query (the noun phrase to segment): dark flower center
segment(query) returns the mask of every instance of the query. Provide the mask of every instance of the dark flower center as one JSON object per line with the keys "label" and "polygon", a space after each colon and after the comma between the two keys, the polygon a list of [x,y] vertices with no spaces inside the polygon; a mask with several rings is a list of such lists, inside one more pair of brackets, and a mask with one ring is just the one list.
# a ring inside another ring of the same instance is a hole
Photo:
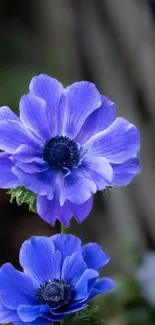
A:
{"label": "dark flower center", "polygon": [[79,152],[77,144],[74,141],[67,137],[63,136],[56,136],[51,139],[45,143],[43,151],[43,157],[44,161],[46,161],[49,166],[57,170],[58,171],[62,171],[66,168],[70,169],[72,167],[77,165],[79,160]]}
{"label": "dark flower center", "polygon": [[64,281],[55,279],[56,280],[50,280],[46,282],[44,286],[41,286],[36,296],[40,304],[46,304],[50,306],[52,308],[59,308],[68,305],[71,300],[72,296],[72,292],[70,286],[65,282]]}

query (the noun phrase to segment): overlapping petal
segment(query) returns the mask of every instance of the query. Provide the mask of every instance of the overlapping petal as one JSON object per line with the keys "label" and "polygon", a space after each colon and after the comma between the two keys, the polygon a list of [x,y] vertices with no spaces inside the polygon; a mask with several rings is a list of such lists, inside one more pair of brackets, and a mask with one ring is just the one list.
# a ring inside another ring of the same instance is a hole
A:
{"label": "overlapping petal", "polygon": [[38,320],[38,324],[40,324],[40,321],[42,317],[42,321],[46,322],[48,324],[54,321],[59,321],[63,319],[63,315],[52,315],[52,313],[48,305],[42,305],[30,306],[22,305],[18,307],[17,312],[22,321],[27,323],[32,322],[36,320]]}
{"label": "overlapping petal", "polygon": [[28,134],[25,130],[24,127],[21,122],[14,120],[2,120],[4,119],[0,120],[0,149],[5,151],[8,153],[14,153],[15,150],[22,144],[26,144],[31,146],[35,145],[33,142],[33,136],[31,139]]}
{"label": "overlapping petal", "polygon": [[93,205],[93,196],[91,195],[89,199],[82,204],[72,204],[73,212],[73,216],[76,216],[74,217],[79,223],[83,223],[81,222],[88,216],[92,209]]}
{"label": "overlapping petal", "polygon": [[26,173],[19,168],[15,166],[12,169],[13,173],[17,176],[20,181],[20,183],[31,191],[39,195],[43,195],[42,196],[46,195],[49,199],[49,200],[53,198],[54,194],[55,186],[57,175],[54,170],[50,169],[44,171],[31,174]]}
{"label": "overlapping petal", "polygon": [[133,158],[132,158],[121,164],[111,164],[111,165],[113,169],[113,177],[112,184],[115,186],[122,186],[127,185],[132,181],[136,174],[140,173],[141,169],[140,165],[139,164],[139,158],[135,158],[137,157]]}
{"label": "overlapping petal", "polygon": [[106,292],[114,288],[115,286],[115,285],[114,281],[108,278],[102,278],[97,280],[94,286],[90,292],[89,297],[89,299],[91,299],[95,296],[99,294],[105,293]]}
{"label": "overlapping petal", "polygon": [[86,263],[88,267],[88,268],[96,270],[100,269],[101,267],[105,265],[109,262],[110,258],[104,251],[103,253],[102,247],[95,243],[90,243],[85,245],[82,248],[82,253],[84,260]]}
{"label": "overlapping petal", "polygon": [[49,169],[49,167],[42,157],[42,150],[39,149],[41,148],[36,149],[26,145],[20,145],[14,153],[10,158],[12,162],[24,172],[30,174],[40,173]]}
{"label": "overlapping petal", "polygon": [[23,95],[20,101],[20,118],[22,122],[25,126],[27,129],[27,127],[40,138],[44,141],[45,141],[49,140],[52,136],[52,131],[50,130],[47,115],[46,103],[43,99],[33,95]]}
{"label": "overlapping petal", "polygon": [[92,179],[86,178],[82,170],[78,169],[79,170],[74,171],[68,176],[64,178],[64,180],[61,192],[60,199],[60,205],[63,206],[66,200],[68,200],[75,204],[82,204],[90,199],[92,195],[92,193],[96,193],[97,189],[95,182]]}
{"label": "overlapping petal", "polygon": [[0,323],[2,324],[6,324],[11,322],[15,322],[19,320],[19,318],[17,314],[16,310],[11,310],[7,308],[3,305],[1,303],[0,308]]}
{"label": "overlapping petal", "polygon": [[19,320],[13,323],[16,325],[47,325],[49,324],[49,320],[48,319],[44,317],[39,317],[41,318],[34,320],[36,321],[28,322],[24,322],[21,320]]}
{"label": "overlapping petal", "polygon": [[54,246],[52,242],[49,238],[43,237],[32,237],[31,239],[26,241],[22,246],[20,252],[20,263],[22,266],[24,270],[24,272],[34,278],[39,285],[43,284],[50,279],[55,279],[60,278],[60,269],[61,261],[62,257],[60,252],[59,251],[55,251]]}
{"label": "overlapping petal", "polygon": [[63,135],[70,137],[72,139],[74,139],[81,129],[87,117],[101,105],[101,97],[99,93],[94,84],[93,84],[89,82],[83,81],[81,82],[77,82],[66,88],[62,100],[62,110],[64,110],[63,123]]}
{"label": "overlapping petal", "polygon": [[75,313],[80,311],[88,307],[88,306],[89,305],[85,304],[79,306],[78,304],[74,304],[76,305],[68,310],[66,310],[62,312],[58,312],[57,314],[53,311],[52,312],[53,315],[57,316],[58,313],[58,315],[64,317],[65,315]]}
{"label": "overlapping petal", "polygon": [[81,240],[77,237],[71,234],[57,234],[53,236],[52,235],[51,239],[55,247],[55,249],[60,251],[62,255],[62,261],[64,261],[64,260],[67,256],[71,256],[75,251],[80,250],[81,246]]}
{"label": "overlapping petal", "polygon": [[80,251],[75,251],[71,256],[67,256],[64,262],[62,269],[62,278],[72,285],[73,288],[81,277],[83,273],[87,268],[87,266],[84,260]]}
{"label": "overlapping petal", "polygon": [[81,300],[88,296],[90,288],[89,285],[89,283],[90,281],[92,285],[94,281],[95,282],[98,276],[98,272],[96,270],[90,269],[86,269],[83,273],[81,277],[77,283],[74,289],[75,296],[75,300]]}
{"label": "overlapping petal", "polygon": [[[16,165],[22,172],[27,173],[28,173],[28,175],[36,174],[44,172],[48,170],[49,170],[49,168],[45,162],[40,162],[38,163],[34,161],[35,162],[29,163],[25,163],[17,162]],[[16,174],[16,171],[15,172]]]}
{"label": "overlapping petal", "polygon": [[82,166],[83,173],[85,176],[85,177],[90,179],[93,181],[95,181],[95,183],[97,186],[97,190],[102,190],[106,188],[106,186],[112,185],[111,184],[111,182],[113,178],[113,169],[109,162],[106,158],[103,157],[93,158],[93,160],[88,157],[84,158]]}
{"label": "overlapping petal", "polygon": [[99,108],[89,115],[85,122],[75,140],[81,144],[82,144],[86,143],[92,136],[106,129],[107,128],[115,121],[116,117],[116,105],[108,98],[104,96],[101,96],[101,105]]}
{"label": "overlapping petal", "polygon": [[19,305],[23,304],[34,305],[36,302],[35,294],[36,292],[36,287],[35,283],[32,278],[27,275],[16,270],[11,264],[7,263],[1,267],[0,272],[0,290],[1,300],[4,305],[8,308],[12,310],[12,309],[16,309]]}
{"label": "overlapping petal", "polygon": [[43,161],[42,156],[42,148],[40,148],[36,149],[30,146],[23,144],[21,144],[15,151],[11,157],[11,160],[16,163],[19,161],[20,162],[26,163],[30,163],[34,161],[39,163]]}
{"label": "overlapping petal", "polygon": [[2,106],[1,108],[0,106],[0,121],[3,120],[14,120],[20,122],[20,120],[18,116],[14,113],[12,112],[10,108],[6,106]]}
{"label": "overlapping petal", "polygon": [[86,201],[82,204],[74,204],[70,201],[66,200],[63,206],[60,206],[60,202],[58,200],[55,196],[52,200],[48,200],[46,196],[38,196],[37,199],[37,211],[38,213],[45,221],[54,226],[56,219],[58,219],[67,227],[69,227],[70,221],[70,219],[74,216],[75,219],[80,223],[83,221],[90,212],[92,208],[93,202],[93,198],[92,196]]}
{"label": "overlapping petal", "polygon": [[18,312],[18,314],[20,318],[23,322],[31,322],[35,320],[36,320],[37,317],[38,319],[41,313],[41,309],[45,310],[44,311],[44,312],[48,311],[48,307],[47,305],[43,306],[42,305],[32,306],[24,305],[20,305],[17,310]]}
{"label": "overlapping petal", "polygon": [[41,75],[33,77],[31,82],[30,85],[30,94],[37,96],[43,99],[46,103],[46,107],[48,124],[49,128],[51,131],[51,137],[57,135],[61,130],[60,129],[61,121],[63,117],[63,113],[59,108],[62,95],[64,90],[62,84],[55,79],[48,76],[44,74],[41,74]]}
{"label": "overlapping petal", "polygon": [[10,155],[6,153],[2,152],[0,154],[0,187],[5,189],[19,186],[20,184],[20,183],[17,177],[12,171],[13,164],[11,160],[9,159]]}
{"label": "overlapping petal", "polygon": [[110,126],[105,131],[101,132],[93,137],[84,145],[84,149],[82,149],[86,151],[86,156],[93,157],[93,156],[98,157],[104,157],[108,159],[110,163],[122,163],[126,161],[132,157],[136,155],[139,150],[140,146],[140,136],[137,128],[126,120],[122,118],[117,118],[114,123]]}

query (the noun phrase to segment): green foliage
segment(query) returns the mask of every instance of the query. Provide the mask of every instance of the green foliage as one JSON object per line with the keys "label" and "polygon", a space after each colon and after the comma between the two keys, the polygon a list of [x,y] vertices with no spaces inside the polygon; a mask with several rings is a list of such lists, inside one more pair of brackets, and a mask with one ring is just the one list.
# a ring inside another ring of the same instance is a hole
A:
{"label": "green foliage", "polygon": [[22,186],[20,186],[14,189],[12,189],[7,193],[11,195],[10,202],[12,203],[14,199],[15,199],[18,205],[19,206],[20,206],[25,203],[26,204],[29,206],[29,211],[37,212],[36,211],[36,195]]}
{"label": "green foliage", "polygon": [[104,320],[99,319],[97,318],[98,306],[89,306],[88,308],[81,311],[75,314],[77,315],[73,316],[70,316],[66,317],[63,323],[63,325],[98,325],[105,325]]}
{"label": "green foliage", "polygon": [[108,192],[109,196],[111,196],[111,191],[112,193],[113,186],[109,186],[105,188],[105,191]]}
{"label": "green foliage", "polygon": [[137,309],[134,305],[134,308],[130,310],[126,313],[126,318],[127,320],[126,325],[138,325],[136,324],[145,325],[151,325],[152,323],[152,316],[149,311],[145,306],[137,307]]}
{"label": "green foliage", "polygon": [[67,325],[89,325],[87,324],[92,325],[103,325],[105,324],[104,321],[100,320],[97,320],[92,317],[84,316],[76,316],[72,318],[68,320],[68,319],[64,321],[64,323],[62,324]]}
{"label": "green foliage", "polygon": [[116,278],[117,282],[117,293],[119,296],[120,301],[124,304],[129,303],[136,300],[136,301],[139,300],[140,296],[140,288],[138,284],[134,278],[135,277],[129,276],[125,276],[121,275],[123,276],[119,276]]}

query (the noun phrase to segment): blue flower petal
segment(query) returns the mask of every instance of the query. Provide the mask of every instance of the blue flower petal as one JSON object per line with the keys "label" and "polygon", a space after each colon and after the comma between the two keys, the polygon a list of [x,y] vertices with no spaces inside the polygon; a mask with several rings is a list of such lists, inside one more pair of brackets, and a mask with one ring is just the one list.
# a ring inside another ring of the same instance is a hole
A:
{"label": "blue flower petal", "polygon": [[139,164],[139,159],[137,158],[132,158],[127,161],[121,164],[111,164],[111,165],[113,169],[113,176],[112,185],[117,186],[124,186],[129,184],[133,179],[137,173],[140,173],[141,169],[140,165]]}
{"label": "blue flower petal", "polygon": [[33,322],[33,321],[38,319],[38,324],[40,319],[47,319],[51,322],[52,321],[61,321],[64,317],[65,314],[75,313],[75,312],[83,309],[87,307],[87,305],[85,304],[76,302],[74,305],[68,306],[69,307],[65,310],[64,308],[63,312],[61,311],[55,311],[52,309],[47,305],[28,306],[22,305],[24,306],[21,305],[18,307],[17,312],[22,321],[27,322]]}
{"label": "blue flower petal", "polygon": [[81,240],[77,237],[73,235],[69,234],[58,234],[51,237],[50,238],[52,241],[55,247],[55,249],[60,251],[62,255],[62,261],[64,261],[67,256],[71,256],[73,253],[81,248]]}
{"label": "blue flower petal", "polygon": [[45,141],[49,140],[52,136],[52,132],[50,131],[49,124],[47,116],[46,102],[41,98],[35,96],[29,95],[23,95],[20,101],[20,118],[23,124],[33,132],[41,139]]}
{"label": "blue flower petal", "polygon": [[10,156],[9,154],[2,152],[0,154],[0,187],[3,188],[9,188],[16,187],[20,185],[20,183],[17,177],[12,171],[13,164],[9,158]]}
{"label": "blue flower petal", "polygon": [[79,170],[74,171],[68,176],[64,178],[64,183],[62,187],[60,198],[60,205],[62,206],[66,200],[68,200],[75,204],[81,204],[88,200],[92,195],[92,193],[96,193],[97,189],[96,185],[94,181],[86,177],[83,170],[77,169]]}
{"label": "blue flower petal", "polygon": [[19,117],[14,113],[10,110],[10,108],[6,106],[2,106],[1,108],[0,106],[0,122],[2,119],[7,120],[11,120],[20,121]]}
{"label": "blue flower petal", "polygon": [[62,207],[60,204],[56,196],[54,196],[53,200],[48,200],[46,196],[38,196],[37,201],[37,211],[38,213],[42,218],[44,220],[53,226],[54,226],[56,219],[58,219],[64,226],[69,227],[70,221],[70,220],[73,216],[78,222],[82,222],[90,212],[92,208],[93,202],[93,197],[91,196],[87,201],[82,204],[74,204],[67,200]]}
{"label": "blue flower petal", "polygon": [[57,313],[52,310],[52,314],[56,316],[58,315],[64,317],[64,315],[75,313],[88,307],[88,306],[87,304],[83,304],[83,305],[77,303],[77,305],[76,303],[77,307],[69,308],[66,310],[62,312]]}
{"label": "blue flower petal", "polygon": [[94,84],[93,84],[89,82],[83,81],[81,82],[77,82],[73,84],[65,89],[64,96],[62,100],[62,109],[64,109],[64,120],[63,131],[64,135],[65,135],[74,139],[79,132],[85,121],[87,117],[101,105],[101,97],[99,93]]}
{"label": "blue flower petal", "polygon": [[111,185],[112,183],[113,174],[113,170],[110,164],[106,158],[101,157],[95,158],[94,156],[93,160],[91,159],[87,159],[87,160],[84,158],[82,166],[85,177],[90,179],[95,182],[95,183],[97,186],[97,190],[102,190]]}
{"label": "blue flower petal", "polygon": [[95,243],[88,243],[90,244],[83,245],[82,248],[82,254],[83,258],[87,265],[90,269],[98,270],[103,266],[105,265],[109,262],[110,258],[104,251],[103,253],[102,247]]}
{"label": "blue flower petal", "polygon": [[49,322],[51,322],[56,320],[57,321],[63,320],[61,319],[64,318],[60,315],[52,315],[52,314],[48,305],[45,305],[29,306],[22,305],[18,307],[17,312],[22,321],[27,322],[32,322],[37,319],[39,320],[42,316],[42,318],[45,317],[45,322],[48,318]]}
{"label": "blue flower petal", "polygon": [[8,308],[12,309],[16,309],[20,304],[35,305],[36,303],[36,299],[35,297],[37,288],[36,285],[32,279],[27,275],[16,270],[11,264],[7,263],[1,267],[0,272],[0,295],[2,303]]}
{"label": "blue flower petal", "polygon": [[2,305],[0,305],[0,324],[6,324],[12,322],[18,321],[19,319],[18,315],[17,314],[16,310],[11,310]]}
{"label": "blue flower petal", "polygon": [[42,148],[37,150],[29,146],[25,145],[20,145],[14,153],[10,158],[12,162],[14,162],[17,167],[18,167],[23,171],[29,174],[39,173],[45,171],[49,169],[49,166],[45,162],[42,157]]}
{"label": "blue flower petal", "polygon": [[75,251],[71,256],[67,256],[64,262],[62,269],[62,279],[67,281],[73,287],[75,286],[77,282],[80,278],[83,273],[87,268],[87,266],[83,259],[80,251]]}
{"label": "blue flower petal", "polygon": [[57,176],[57,174],[54,170],[50,169],[47,170],[42,172],[31,174],[26,173],[24,172],[19,168],[15,166],[15,167],[12,168],[13,173],[19,178],[21,184],[36,194],[41,195],[47,195],[48,198],[51,199],[53,198],[54,194],[55,185]]}
{"label": "blue flower petal", "polygon": [[[42,219],[49,223],[50,225],[54,226],[57,218],[58,217],[61,215],[56,211],[60,211],[59,210],[55,204],[55,199],[50,200],[45,196],[38,196],[37,199],[37,204],[36,202],[37,208],[37,213],[40,215]],[[65,223],[66,226],[68,226],[71,217],[72,216],[67,214],[67,224]],[[61,211],[60,212],[61,214]]]}
{"label": "blue flower petal", "polygon": [[38,162],[40,163],[35,162],[29,163],[25,163],[17,162],[15,165],[19,168],[24,172],[29,174],[30,175],[38,173],[41,173],[49,170],[49,169],[48,165],[44,162]]}
{"label": "blue flower petal", "polygon": [[50,322],[49,319],[48,319],[44,317],[39,317],[41,318],[37,318],[35,321],[29,322],[24,322],[21,320],[14,322],[14,325],[49,325]]}
{"label": "blue flower petal", "polygon": [[0,149],[3,150],[4,150],[9,153],[14,153],[14,152],[18,147],[22,142],[22,144],[26,144],[31,146],[35,146],[36,144],[34,137],[26,132],[22,123],[15,120],[2,120],[4,119],[0,120]]}
{"label": "blue flower petal", "polygon": [[44,220],[53,226],[55,225],[56,219],[57,219],[67,227],[69,227],[70,221],[70,220],[73,216],[73,212],[74,210],[71,203],[68,201],[66,201],[62,207],[61,207],[58,199],[56,195],[55,195],[52,200],[47,200],[49,199],[45,196],[38,196],[37,201],[37,211],[38,213],[42,218]]}
{"label": "blue flower petal", "polygon": [[82,204],[72,204],[73,210],[73,215],[76,220],[80,223],[88,216],[92,209],[93,205],[93,197],[91,194],[91,197],[86,201]]}
{"label": "blue flower petal", "polygon": [[108,98],[104,96],[101,96],[102,102],[101,106],[90,115],[86,120],[81,130],[77,136],[75,140],[81,144],[82,144],[86,143],[92,136],[106,129],[107,128],[115,121],[116,117],[116,105]]}
{"label": "blue flower petal", "polygon": [[38,148],[38,150],[34,148],[27,145],[21,144],[16,150],[11,157],[11,160],[14,162],[18,162],[30,163],[35,161],[36,162],[41,162],[42,156],[42,148]]}
{"label": "blue flower petal", "polygon": [[115,283],[110,279],[108,278],[99,278],[101,279],[97,280],[93,288],[90,292],[89,297],[89,299],[91,299],[95,296],[99,294],[105,293],[106,292],[114,288],[115,287]]}
{"label": "blue flower petal", "polygon": [[33,77],[31,82],[30,85],[30,93],[39,97],[45,100],[46,104],[47,117],[49,128],[51,131],[51,137],[56,135],[62,133],[62,128],[61,130],[63,116],[63,112],[59,109],[60,100],[64,90],[62,84],[55,79],[48,76],[44,74],[41,74],[41,75]]}
{"label": "blue flower petal", "polygon": [[86,151],[85,157],[89,157],[93,159],[94,156],[98,157],[102,156],[106,158],[112,163],[122,163],[129,159],[135,155],[136,155],[139,150],[140,146],[140,136],[137,128],[126,120],[122,118],[117,118],[113,124],[108,128],[106,130],[99,133],[93,137],[83,146],[83,150]]}
{"label": "blue flower petal", "polygon": [[[106,258],[101,253],[101,248],[97,245],[90,243],[90,245],[86,245],[81,248],[81,243],[80,239],[72,235],[59,234],[49,238],[45,237],[33,237],[25,242],[22,246],[20,253],[20,261],[25,273],[18,272],[9,264],[5,264],[0,270],[0,296],[1,302],[5,307],[0,307],[0,319],[2,322],[11,321],[16,325],[46,325],[52,322],[61,321],[65,315],[77,312],[87,307],[86,302],[94,296],[100,293],[105,292],[114,287],[113,281],[107,278],[97,280],[98,272],[93,269],[93,262],[90,253],[96,257],[95,263],[100,267],[99,262],[100,258],[103,265],[107,262]],[[48,280],[54,280],[54,279],[66,281],[71,287],[73,291],[73,295],[71,303],[64,308],[57,307],[52,308],[47,305],[41,304],[37,297],[37,293],[40,287],[45,284]]]}
{"label": "blue flower petal", "polygon": [[77,283],[74,289],[74,300],[80,300],[86,298],[84,297],[88,297],[88,292],[89,294],[90,285],[89,283],[90,281],[92,286],[94,282],[95,282],[99,274],[98,273],[98,272],[92,269],[86,269]]}
{"label": "blue flower petal", "polygon": [[20,263],[23,268],[25,273],[31,276],[37,283],[42,285],[47,281],[51,279],[59,279],[60,277],[61,270],[60,269],[61,261],[62,257],[60,252],[55,250],[54,246],[52,242],[49,238],[45,237],[41,237],[37,236],[39,237],[33,237],[29,240],[25,241],[22,246],[20,252]]}

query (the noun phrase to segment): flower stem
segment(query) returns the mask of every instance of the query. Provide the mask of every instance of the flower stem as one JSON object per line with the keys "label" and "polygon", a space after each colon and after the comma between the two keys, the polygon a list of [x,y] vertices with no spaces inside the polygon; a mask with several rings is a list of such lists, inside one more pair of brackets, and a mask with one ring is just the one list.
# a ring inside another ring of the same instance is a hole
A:
{"label": "flower stem", "polygon": [[69,228],[66,228],[62,223],[61,226],[61,234],[69,234],[70,233]]}

